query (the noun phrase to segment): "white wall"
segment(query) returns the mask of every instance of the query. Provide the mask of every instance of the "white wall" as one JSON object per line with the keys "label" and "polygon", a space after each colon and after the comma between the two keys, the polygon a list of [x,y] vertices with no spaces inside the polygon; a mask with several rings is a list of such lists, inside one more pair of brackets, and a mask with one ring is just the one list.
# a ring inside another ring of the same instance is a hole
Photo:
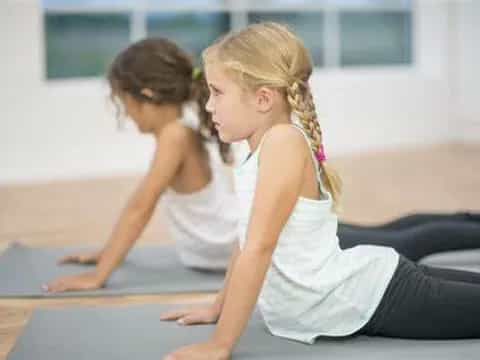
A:
{"label": "white wall", "polygon": [[107,100],[108,90],[102,81],[95,79],[76,81],[44,82],[44,66],[42,16],[39,6],[35,0],[1,0],[0,5],[0,33],[1,55],[0,78],[4,79],[4,86],[0,88],[0,103],[2,116],[0,122],[0,182],[6,183],[56,179],[64,178],[119,174],[142,170],[147,166],[152,145],[148,138],[137,135],[134,131],[118,132],[113,114],[113,110]]}
{"label": "white wall", "polygon": [[[116,130],[113,112],[106,99],[108,91],[103,81],[95,80],[44,82],[42,15],[36,0],[2,0],[0,4],[0,78],[4,80],[0,92],[1,119],[0,124],[0,183],[32,182],[63,178],[104,176],[142,171],[148,164],[152,143],[148,137],[140,136],[132,129],[122,132]],[[312,82],[328,150],[331,155],[395,146],[443,142],[453,140],[449,125],[451,89],[449,81],[449,6],[447,2],[422,1],[417,3],[415,15],[415,66],[402,68],[332,70],[315,72]],[[473,114],[478,114],[478,102],[473,101],[475,85],[468,77],[471,71],[478,71],[469,57],[479,55],[467,51],[473,40],[473,35],[460,45],[465,51],[460,60],[463,65],[460,84],[463,114],[462,123],[467,123]],[[468,32],[469,26],[474,27],[474,17],[466,9],[461,17],[467,21],[464,32]],[[458,131],[458,137],[464,136]]]}
{"label": "white wall", "polygon": [[456,134],[459,139],[465,139],[470,141],[480,143],[480,98],[479,94],[480,80],[480,1],[469,0],[457,3],[455,14],[454,23],[455,32],[454,32],[456,48],[454,50],[457,55],[455,67],[457,71],[453,78],[454,83],[453,86],[454,90],[453,107],[456,115],[452,118],[451,128],[456,130]]}

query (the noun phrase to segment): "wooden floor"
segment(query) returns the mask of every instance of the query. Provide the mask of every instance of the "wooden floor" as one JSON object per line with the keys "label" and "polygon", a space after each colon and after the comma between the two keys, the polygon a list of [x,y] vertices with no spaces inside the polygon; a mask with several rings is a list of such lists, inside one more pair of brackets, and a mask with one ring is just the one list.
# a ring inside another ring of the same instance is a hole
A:
{"label": "wooden floor", "polygon": [[[407,213],[424,211],[445,212],[464,210],[480,210],[480,145],[468,145],[450,144],[416,148],[393,150],[386,152],[358,154],[354,156],[334,158],[331,162],[343,177],[345,185],[342,220],[367,224],[382,222]],[[139,178],[113,178],[76,181],[67,181],[43,184],[7,186],[0,187],[0,248],[5,248],[11,240],[20,240],[32,246],[58,246],[74,244],[102,244],[106,239],[127,197],[137,183]],[[38,299],[0,299],[0,359],[5,359],[34,308],[78,305],[119,306],[135,303],[176,303],[211,300],[215,294],[183,294],[179,295],[159,295],[98,298]],[[139,243],[161,243],[172,242],[167,234],[160,207]]]}

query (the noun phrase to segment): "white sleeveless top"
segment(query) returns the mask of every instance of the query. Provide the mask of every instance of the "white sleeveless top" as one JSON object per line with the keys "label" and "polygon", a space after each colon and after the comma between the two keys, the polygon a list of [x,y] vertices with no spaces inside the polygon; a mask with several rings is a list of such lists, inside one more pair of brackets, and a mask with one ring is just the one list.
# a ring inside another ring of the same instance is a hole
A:
{"label": "white sleeveless top", "polygon": [[[393,248],[379,246],[361,245],[345,250],[340,249],[337,234],[337,216],[332,211],[332,198],[330,193],[323,187],[318,164],[312,155],[321,192],[327,196],[325,200],[316,200],[300,197],[280,235],[258,300],[258,306],[266,324],[272,334],[312,344],[317,336],[345,336],[353,333],[367,323],[376,309],[397,266],[399,257]],[[235,169],[235,184],[240,207],[239,226],[239,238],[241,250],[244,246],[257,179],[259,153],[264,139],[264,135],[258,147],[244,163]],[[310,142],[303,130],[294,125],[297,129],[301,130],[307,141]]]}
{"label": "white sleeveless top", "polygon": [[[190,194],[178,193],[169,187],[162,196],[162,204],[165,214],[169,232],[175,242],[180,259],[186,266],[213,270],[226,268],[235,243],[238,239],[237,228],[238,210],[237,199],[231,188],[225,167],[219,154],[218,147],[214,144],[206,144],[209,155],[212,177],[212,181],[200,190]],[[191,103],[182,108],[183,115],[179,120],[185,125],[195,129],[198,124],[198,119]]]}

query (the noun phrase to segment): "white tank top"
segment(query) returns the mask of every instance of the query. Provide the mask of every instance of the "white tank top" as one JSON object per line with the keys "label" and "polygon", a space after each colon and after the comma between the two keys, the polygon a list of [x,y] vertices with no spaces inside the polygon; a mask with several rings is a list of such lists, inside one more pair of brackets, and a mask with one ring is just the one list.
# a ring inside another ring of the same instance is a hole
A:
{"label": "white tank top", "polygon": [[[162,204],[165,214],[169,232],[175,242],[180,259],[186,266],[213,270],[226,268],[235,243],[238,239],[237,228],[238,210],[237,199],[231,188],[225,167],[218,152],[218,147],[213,144],[206,144],[207,150],[209,154],[212,177],[212,181],[200,190],[189,194],[179,193],[170,188],[162,196]],[[183,117],[179,119],[184,125],[194,128],[198,127],[198,120],[192,104],[188,104],[182,108]]]}
{"label": "white tank top", "polygon": [[[327,199],[317,200],[300,197],[280,234],[258,301],[258,306],[266,324],[272,334],[312,344],[317,336],[345,336],[353,333],[367,323],[376,309],[397,266],[399,257],[395,250],[387,247],[363,245],[344,250],[340,249],[337,234],[337,216],[332,211],[332,197],[322,184],[319,165],[312,155],[321,192],[326,195]],[[265,134],[258,147],[244,163],[235,169],[235,185],[240,207],[239,225],[239,238],[241,250],[244,246],[257,179],[258,159]],[[308,138],[300,127],[294,127],[301,130],[308,143]]]}

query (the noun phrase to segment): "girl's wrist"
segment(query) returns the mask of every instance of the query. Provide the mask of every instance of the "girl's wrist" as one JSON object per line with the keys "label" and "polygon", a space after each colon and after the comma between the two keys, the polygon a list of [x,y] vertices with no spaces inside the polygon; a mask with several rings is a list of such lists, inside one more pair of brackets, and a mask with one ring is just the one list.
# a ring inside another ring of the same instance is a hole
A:
{"label": "girl's wrist", "polygon": [[222,301],[216,299],[212,305],[213,308],[216,313],[220,314],[223,306],[223,298]]}
{"label": "girl's wrist", "polygon": [[225,352],[225,354],[231,354],[235,345],[236,341],[235,339],[230,339],[224,336],[218,335],[214,333],[210,341],[215,344],[215,348],[221,350]]}
{"label": "girl's wrist", "polygon": [[94,272],[95,273],[95,277],[98,285],[101,286],[105,283],[109,276],[109,273],[105,273],[104,269],[103,271],[97,264],[97,267]]}

